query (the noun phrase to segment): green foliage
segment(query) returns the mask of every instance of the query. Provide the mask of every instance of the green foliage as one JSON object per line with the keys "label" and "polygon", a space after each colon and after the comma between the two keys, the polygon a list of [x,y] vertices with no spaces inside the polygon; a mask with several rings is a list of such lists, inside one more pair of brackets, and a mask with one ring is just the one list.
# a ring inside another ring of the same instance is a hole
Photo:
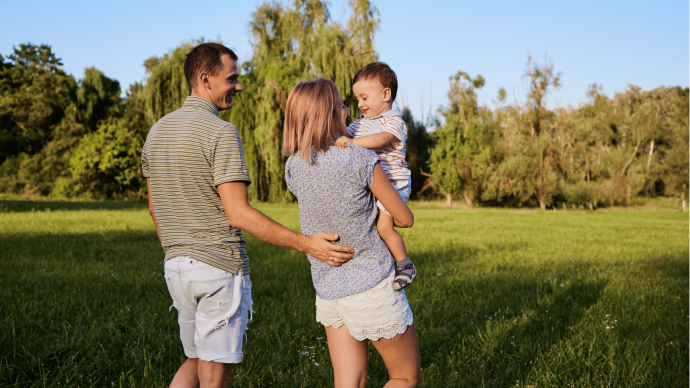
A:
{"label": "green foliage", "polygon": [[671,196],[686,198],[688,183],[688,93],[686,88],[659,88],[646,92],[632,85],[626,91],[609,98],[602,93],[599,86],[593,85],[588,93],[589,101],[578,108],[560,108],[553,111],[547,109],[543,101],[549,90],[560,86],[560,73],[555,72],[552,63],[538,64],[530,58],[523,76],[529,86],[525,104],[500,105],[506,101],[505,89],[500,88],[494,111],[476,105],[476,88],[485,84],[481,75],[473,79],[465,72],[458,72],[451,80],[448,106],[439,110],[446,120],[434,133],[436,144],[431,153],[431,171],[430,186],[446,196],[449,203],[453,196],[463,195],[469,205],[477,200],[487,205],[540,206],[543,210],[550,206],[585,205],[591,207],[628,204],[634,196]]}
{"label": "green foliage", "polygon": [[75,96],[77,87],[76,80],[61,69],[61,62],[47,45],[36,46],[29,44],[21,44],[19,48],[14,48],[14,53],[8,56],[8,63],[0,59],[0,165],[9,157],[25,153],[30,155],[40,152],[50,139],[52,133],[63,118],[65,111]]}
{"label": "green foliage", "polygon": [[138,191],[141,182],[140,159],[140,152],[145,140],[140,132],[129,126],[127,120],[118,120],[111,124],[103,123],[96,132],[87,135],[82,139],[72,155],[70,162],[70,170],[75,180],[74,190],[76,194],[89,193],[104,197],[110,197],[114,195],[124,195],[126,190],[133,190]]}
{"label": "green foliage", "polygon": [[242,138],[246,161],[253,183],[249,188],[251,198],[263,201],[278,202],[293,199],[284,182],[284,164],[286,157],[281,154],[282,135],[287,97],[295,84],[300,81],[322,77],[333,80],[352,112],[357,112],[357,104],[351,90],[351,80],[360,68],[377,59],[373,47],[373,35],[378,26],[377,11],[368,0],[354,0],[350,1],[351,15],[347,28],[332,21],[325,2],[314,0],[296,0],[287,8],[279,3],[264,3],[253,13],[250,25],[255,43],[253,57],[243,64],[243,92],[238,95],[230,111],[221,113],[221,117],[236,125]]}
{"label": "green foliage", "polygon": [[61,63],[49,46],[23,44],[0,67],[0,136],[3,140],[0,152],[0,191],[30,195],[50,195],[54,197],[87,196],[139,195],[140,177],[137,156],[149,125],[144,119],[141,100],[141,85],[133,85],[126,101],[121,100],[119,82],[109,78],[95,68],[86,68],[84,79],[77,81],[61,69]]}
{"label": "green foliage", "polygon": [[480,75],[472,79],[467,73],[459,72],[454,76],[450,78],[451,86],[448,96],[449,100],[448,106],[438,110],[445,117],[445,126],[437,128],[434,134],[436,142],[430,156],[430,167],[433,174],[428,184],[446,195],[449,206],[453,196],[462,194],[467,204],[471,206],[474,200],[481,195],[482,185],[490,171],[492,158],[491,151],[492,139],[495,124],[490,112],[483,108],[478,108],[476,90],[484,87],[485,79]]}
{"label": "green foliage", "polygon": [[[543,212],[482,209],[467,213],[413,205],[416,227],[400,230],[420,275],[406,292],[419,334],[422,365],[420,387],[590,387],[678,387],[688,383],[688,214],[667,209],[591,212],[575,211]],[[171,301],[162,273],[162,254],[145,201],[70,202],[0,201],[0,281],[2,288],[0,323],[0,387],[166,387],[184,358],[175,309],[169,312]],[[255,314],[247,332],[243,362],[233,367],[233,387],[333,387],[332,368],[322,325],[315,321],[314,293],[309,268],[303,254],[273,246],[248,235],[246,248],[250,257]],[[297,206],[261,205],[259,209],[287,227],[299,229]],[[388,378],[384,363],[372,348],[368,366],[369,386],[382,387]],[[289,280],[276,287],[276,281],[289,272]]]}
{"label": "green foliage", "polygon": [[162,57],[152,57],[145,61],[144,65],[148,76],[142,95],[142,99],[147,113],[147,119],[152,123],[154,123],[167,114],[181,107],[186,97],[190,95],[191,91],[184,75],[184,60],[186,55],[196,44],[203,43],[203,40],[192,43],[186,43],[175,49],[171,53],[166,54]]}
{"label": "green foliage", "polygon": [[448,197],[461,192],[463,185],[463,173],[458,159],[461,157],[462,141],[462,132],[457,125],[448,125],[444,128],[439,128],[434,132],[435,146],[432,150],[430,156],[430,167],[433,172],[433,183],[435,187]]}
{"label": "green foliage", "polygon": [[424,191],[426,191],[425,184],[427,180],[429,168],[430,152],[433,147],[434,141],[434,137],[426,131],[426,127],[422,122],[416,121],[408,107],[404,107],[402,111],[402,119],[405,121],[408,133],[406,149],[406,161],[411,173],[411,188],[413,198],[422,196]]}
{"label": "green foliage", "polygon": [[119,116],[121,107],[120,90],[119,82],[106,77],[102,72],[94,68],[87,68],[85,71],[85,77],[79,84],[75,103],[77,115],[77,121],[81,123],[90,131],[96,130],[98,123],[102,120]]}

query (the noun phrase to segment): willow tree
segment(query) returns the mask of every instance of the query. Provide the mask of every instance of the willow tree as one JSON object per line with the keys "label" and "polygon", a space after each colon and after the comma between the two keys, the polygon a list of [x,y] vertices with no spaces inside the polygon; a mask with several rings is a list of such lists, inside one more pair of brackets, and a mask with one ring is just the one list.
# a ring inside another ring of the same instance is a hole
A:
{"label": "willow tree", "polygon": [[198,44],[203,42],[203,40],[190,43],[186,43],[161,57],[152,57],[143,62],[146,69],[147,77],[146,84],[143,90],[142,98],[146,111],[148,120],[152,123],[154,123],[167,114],[181,107],[185,100],[191,93],[191,91],[184,75],[184,60],[186,55]]}
{"label": "willow tree", "polygon": [[265,3],[254,12],[250,23],[254,48],[252,58],[243,64],[241,81],[245,90],[236,98],[233,108],[220,116],[236,125],[242,138],[246,160],[253,183],[249,188],[251,199],[274,202],[292,199],[284,183],[284,166],[285,158],[281,153],[282,134],[287,96],[297,82],[322,77],[332,80],[338,88],[345,102],[356,116],[357,104],[351,90],[351,80],[360,68],[377,59],[373,47],[373,36],[378,26],[378,10],[367,0],[350,0],[351,14],[347,28],[331,20],[326,2],[317,0],[295,0],[289,7],[276,3]]}

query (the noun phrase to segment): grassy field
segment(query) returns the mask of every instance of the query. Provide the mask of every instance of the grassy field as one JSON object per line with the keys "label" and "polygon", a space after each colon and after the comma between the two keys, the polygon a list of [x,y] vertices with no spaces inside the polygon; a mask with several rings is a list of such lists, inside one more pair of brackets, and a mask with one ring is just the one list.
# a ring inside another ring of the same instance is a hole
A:
{"label": "grassy field", "polygon": [[[671,210],[534,211],[530,210],[456,209],[414,205],[416,225],[401,232],[421,275],[407,291],[420,335],[424,387],[688,387],[688,319],[688,214]],[[162,274],[162,253],[144,202],[28,202],[0,200],[0,387],[165,387],[183,359],[176,319]],[[305,256],[275,247],[248,237],[256,314],[248,332],[244,362],[235,369],[235,387],[332,387],[332,373],[322,327],[315,322],[314,292]],[[290,228],[299,228],[296,206],[261,205],[260,209]],[[382,386],[387,376],[381,358],[373,351],[369,367],[370,387]],[[286,286],[274,286],[286,273],[290,273]]]}

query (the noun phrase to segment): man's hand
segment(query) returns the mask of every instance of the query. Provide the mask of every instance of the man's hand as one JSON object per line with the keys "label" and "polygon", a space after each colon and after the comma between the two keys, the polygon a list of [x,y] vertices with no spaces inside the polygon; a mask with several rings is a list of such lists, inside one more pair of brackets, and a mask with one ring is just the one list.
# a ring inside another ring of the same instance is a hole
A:
{"label": "man's hand", "polygon": [[338,148],[343,149],[345,148],[348,143],[352,143],[354,141],[350,138],[345,136],[342,136],[336,140],[335,144]]}
{"label": "man's hand", "polygon": [[333,243],[330,241],[337,241],[340,237],[336,234],[329,234],[321,233],[310,237],[306,237],[308,240],[308,244],[304,252],[323,262],[332,266],[339,266],[354,257],[352,248],[341,246]]}
{"label": "man's hand", "polygon": [[337,245],[330,242],[338,240],[339,236],[331,234],[320,234],[310,237],[297,233],[282,226],[254,208],[249,204],[246,184],[242,182],[229,182],[218,185],[218,191],[224,208],[231,225],[236,228],[245,231],[262,240],[272,244],[306,253],[332,266],[338,266],[354,257],[352,248]]}

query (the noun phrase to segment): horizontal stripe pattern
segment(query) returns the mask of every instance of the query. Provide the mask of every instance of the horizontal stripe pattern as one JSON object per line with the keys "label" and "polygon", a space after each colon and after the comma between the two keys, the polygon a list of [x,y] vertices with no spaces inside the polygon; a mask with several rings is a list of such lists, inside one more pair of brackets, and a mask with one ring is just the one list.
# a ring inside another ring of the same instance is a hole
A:
{"label": "horizontal stripe pattern", "polygon": [[[374,149],[380,160],[380,164],[389,180],[393,181],[410,179],[411,175],[405,159],[406,152],[407,128],[405,123],[400,116],[396,115],[385,116],[373,119],[367,119],[363,117],[355,121],[348,126],[348,136],[354,139],[376,133],[383,132],[391,133],[399,141],[394,141],[383,147],[378,149]],[[376,130],[372,132],[373,127],[378,127],[380,124],[380,131]]]}
{"label": "horizontal stripe pattern", "polygon": [[249,265],[242,232],[231,225],[225,212],[217,190],[218,185],[228,182],[251,182],[244,159],[242,144],[236,127],[218,117],[218,110],[210,101],[190,95],[180,109],[165,116],[151,128],[142,152],[142,169],[144,176],[151,179],[151,193],[156,217],[161,234],[166,261],[174,257],[188,256],[215,267],[234,274],[241,269],[244,274],[249,274]]}

